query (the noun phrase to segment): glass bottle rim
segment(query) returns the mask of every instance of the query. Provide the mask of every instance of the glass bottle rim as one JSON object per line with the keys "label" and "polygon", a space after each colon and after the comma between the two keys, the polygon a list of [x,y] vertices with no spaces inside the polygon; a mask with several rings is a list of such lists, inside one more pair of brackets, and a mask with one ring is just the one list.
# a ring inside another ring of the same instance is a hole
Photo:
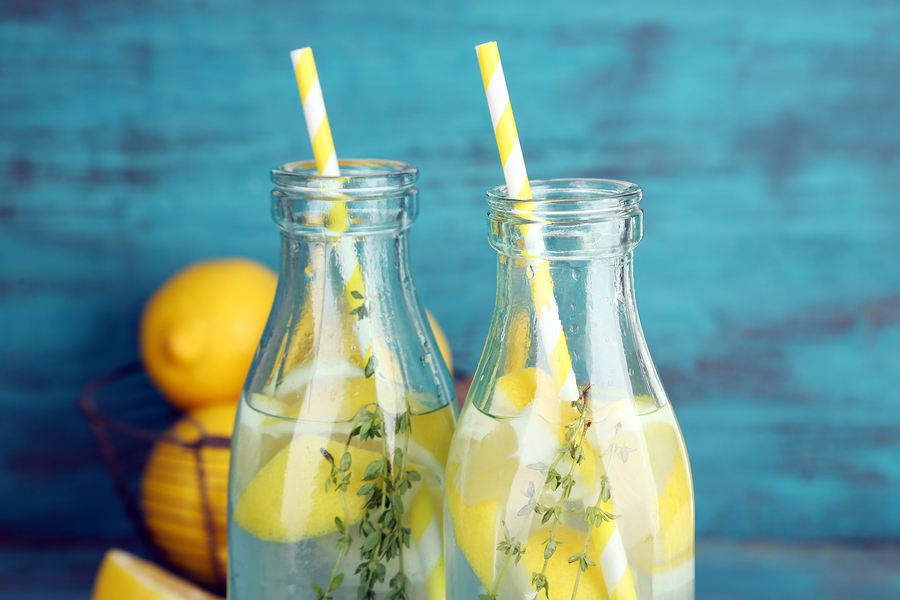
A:
{"label": "glass bottle rim", "polygon": [[535,180],[530,182],[532,199],[511,198],[506,185],[497,186],[487,191],[487,201],[492,211],[497,217],[536,222],[560,222],[620,220],[642,212],[639,205],[642,198],[642,189],[637,185],[629,182],[609,179],[587,178],[562,178],[547,180]]}
{"label": "glass bottle rim", "polygon": [[311,191],[318,193],[336,193],[353,195],[376,196],[380,193],[393,193],[404,190],[413,186],[418,176],[418,169],[414,165],[400,161],[381,159],[342,159],[338,161],[341,171],[341,176],[319,176],[314,160],[295,161],[273,168],[271,172],[271,181],[281,190],[303,193]]}

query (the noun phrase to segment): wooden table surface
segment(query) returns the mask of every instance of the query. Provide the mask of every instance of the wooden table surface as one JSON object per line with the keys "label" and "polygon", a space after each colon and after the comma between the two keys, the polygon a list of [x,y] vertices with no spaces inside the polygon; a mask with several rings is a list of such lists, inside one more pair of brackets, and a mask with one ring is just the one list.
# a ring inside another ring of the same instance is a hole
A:
{"label": "wooden table surface", "polygon": [[[702,600],[897,600],[900,596],[900,545],[860,546],[827,544],[815,545],[796,543],[763,543],[711,540],[701,540],[696,547],[696,599]],[[89,600],[93,576],[106,548],[106,542],[92,545],[74,543],[36,547],[0,546],[0,596],[6,600]],[[123,538],[109,542],[139,553],[142,549],[132,540]]]}

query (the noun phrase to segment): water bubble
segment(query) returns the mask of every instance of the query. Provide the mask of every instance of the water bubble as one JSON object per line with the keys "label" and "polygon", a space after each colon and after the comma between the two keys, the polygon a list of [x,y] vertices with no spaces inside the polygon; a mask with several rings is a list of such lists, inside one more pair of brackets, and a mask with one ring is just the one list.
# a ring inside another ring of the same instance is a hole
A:
{"label": "water bubble", "polygon": [[578,325],[573,323],[568,328],[569,332],[574,334],[575,332],[576,334],[579,330],[579,326]]}
{"label": "water bubble", "polygon": [[629,375],[634,376],[635,372],[633,368],[629,368]]}
{"label": "water bubble", "polygon": [[576,310],[577,308],[577,304],[573,302],[574,303],[570,303],[570,307],[572,310]]}
{"label": "water bubble", "polygon": [[577,281],[581,279],[582,275],[581,271],[579,270],[574,270],[573,269],[572,274],[573,279]]}
{"label": "water bubble", "polygon": [[604,337],[606,343],[611,343],[611,340],[609,335],[606,335],[605,338]]}
{"label": "water bubble", "polygon": [[611,380],[607,380],[609,381],[607,382],[609,387],[612,387],[613,385],[613,380],[609,379]]}

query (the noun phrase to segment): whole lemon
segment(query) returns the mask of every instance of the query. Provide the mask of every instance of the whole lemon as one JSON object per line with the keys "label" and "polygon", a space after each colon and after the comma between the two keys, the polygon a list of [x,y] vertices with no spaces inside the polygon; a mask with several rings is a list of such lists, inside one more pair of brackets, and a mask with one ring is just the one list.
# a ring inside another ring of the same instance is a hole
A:
{"label": "whole lemon", "polygon": [[[215,445],[204,438],[231,438],[237,403],[228,403],[193,409],[175,423],[153,447],[145,465],[140,488],[141,505],[145,524],[152,539],[171,563],[179,567],[197,581],[212,586],[222,585],[227,551],[227,491],[230,451],[227,446]],[[204,475],[201,488],[200,467]],[[206,508],[211,519],[208,524]]]}
{"label": "whole lemon", "polygon": [[170,277],[147,302],[142,313],[139,333],[141,357],[148,377],[174,406],[183,409],[214,403],[236,401],[239,395],[273,303],[277,280],[276,274],[269,268],[252,260],[240,258],[228,258],[196,262]]}

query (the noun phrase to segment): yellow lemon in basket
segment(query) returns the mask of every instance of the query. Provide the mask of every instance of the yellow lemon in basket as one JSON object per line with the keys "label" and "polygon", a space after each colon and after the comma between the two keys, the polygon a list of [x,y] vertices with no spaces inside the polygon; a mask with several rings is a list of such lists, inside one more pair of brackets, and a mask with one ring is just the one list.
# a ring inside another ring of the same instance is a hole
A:
{"label": "yellow lemon in basket", "polygon": [[106,554],[96,577],[91,600],[223,600],[218,596],[212,595],[181,578],[164,570],[158,566],[119,549],[110,549]]}
{"label": "yellow lemon in basket", "polygon": [[140,349],[142,361],[149,378],[172,404],[181,409],[218,402],[233,402],[237,400],[272,306],[277,280],[276,274],[266,266],[248,259],[230,258],[196,262],[172,276],[157,290],[145,305],[140,321]]}
{"label": "yellow lemon in basket", "polygon": [[220,440],[231,437],[237,405],[233,403],[203,407],[189,411],[185,417],[176,422],[154,446],[146,462],[140,487],[141,505],[145,523],[152,539],[170,561],[200,582],[210,585],[222,585],[226,561],[227,491],[230,449]]}

